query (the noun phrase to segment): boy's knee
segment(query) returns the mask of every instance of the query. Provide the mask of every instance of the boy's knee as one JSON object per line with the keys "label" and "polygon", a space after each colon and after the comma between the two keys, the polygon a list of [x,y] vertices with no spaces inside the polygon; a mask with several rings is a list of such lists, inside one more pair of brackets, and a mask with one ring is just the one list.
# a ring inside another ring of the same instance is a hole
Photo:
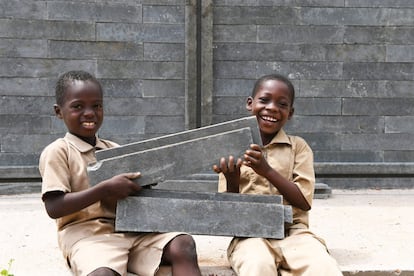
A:
{"label": "boy's knee", "polygon": [[168,252],[166,252],[170,258],[170,259],[181,258],[187,258],[195,259],[197,258],[195,241],[194,240],[192,236],[188,235],[180,235],[176,237],[175,237],[169,244],[167,248]]}
{"label": "boy's knee", "polygon": [[121,275],[111,269],[106,267],[102,267],[95,270],[88,274],[88,276],[119,276]]}

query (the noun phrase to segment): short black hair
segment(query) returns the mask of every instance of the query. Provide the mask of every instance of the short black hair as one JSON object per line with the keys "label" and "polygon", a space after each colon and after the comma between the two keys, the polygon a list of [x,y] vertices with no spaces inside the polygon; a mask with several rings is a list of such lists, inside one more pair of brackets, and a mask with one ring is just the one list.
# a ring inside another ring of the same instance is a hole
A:
{"label": "short black hair", "polygon": [[271,80],[275,80],[280,81],[286,84],[290,92],[292,97],[291,96],[292,100],[291,104],[292,106],[294,101],[295,95],[295,90],[293,85],[291,81],[286,77],[282,75],[278,74],[270,74],[261,77],[256,81],[254,87],[252,91],[252,97],[256,97],[255,96],[260,86],[266,81]]}
{"label": "short black hair", "polygon": [[73,81],[77,80],[86,81],[90,81],[97,84],[99,87],[102,93],[103,93],[102,87],[99,81],[91,74],[85,71],[79,70],[78,71],[74,70],[73,71],[69,71],[63,74],[59,77],[55,87],[55,93],[56,103],[59,105],[63,105],[66,89],[71,85]]}

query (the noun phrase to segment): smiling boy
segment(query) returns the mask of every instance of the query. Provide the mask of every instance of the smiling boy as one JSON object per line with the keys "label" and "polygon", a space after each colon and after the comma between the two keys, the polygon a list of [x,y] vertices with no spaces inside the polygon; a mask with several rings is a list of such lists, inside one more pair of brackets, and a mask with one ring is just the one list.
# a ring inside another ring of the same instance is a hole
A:
{"label": "smiling boy", "polygon": [[311,208],[314,191],[315,180],[312,151],[303,138],[287,135],[282,128],[293,116],[295,91],[291,82],[282,75],[267,75],[257,80],[251,96],[247,98],[246,109],[256,116],[262,140],[263,147],[253,144],[246,151],[242,159],[235,160],[232,156],[227,158],[222,157],[217,165],[212,169],[219,174],[219,191],[236,193],[282,195],[285,203],[293,207],[293,223],[286,231],[286,237],[282,240],[259,238],[234,238],[228,249],[228,258],[231,265],[238,275],[245,276],[257,275],[264,276],[283,275],[281,276],[326,275],[333,276],[342,274],[336,262],[329,254],[323,240],[309,231],[309,219],[308,212]]}
{"label": "smiling boy", "polygon": [[183,233],[115,233],[115,210],[117,200],[139,192],[142,188],[132,180],[139,178],[140,173],[124,173],[90,186],[87,171],[88,164],[96,162],[95,153],[96,149],[107,149],[118,145],[110,141],[99,138],[97,134],[104,117],[102,87],[95,77],[85,71],[71,71],[61,75],[56,85],[56,102],[54,109],[56,116],[64,121],[68,131],[65,136],[54,141],[43,150],[39,163],[39,168],[42,178],[42,197],[46,210],[50,217],[56,220],[58,235],[58,243],[69,266],[76,275],[126,275],[127,271],[142,275],[155,275],[160,264],[171,264],[173,275],[200,275],[194,241],[190,235]]}

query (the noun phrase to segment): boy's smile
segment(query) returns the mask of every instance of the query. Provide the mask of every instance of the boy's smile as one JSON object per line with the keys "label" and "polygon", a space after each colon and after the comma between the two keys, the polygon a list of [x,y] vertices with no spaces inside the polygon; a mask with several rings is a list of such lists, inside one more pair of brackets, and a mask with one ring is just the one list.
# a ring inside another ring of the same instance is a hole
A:
{"label": "boy's smile", "polygon": [[62,105],[55,105],[55,112],[58,117],[64,120],[69,132],[79,137],[87,140],[96,138],[95,136],[101,125],[103,120],[103,105],[102,92],[100,88],[96,83],[89,81],[83,81],[77,80],[72,82],[66,90],[63,103]]}
{"label": "boy's smile", "polygon": [[267,80],[258,88],[254,97],[248,97],[246,107],[253,115],[256,115],[264,144],[268,144],[277,133],[293,115],[294,110],[292,106],[292,96],[286,84],[278,80]]}

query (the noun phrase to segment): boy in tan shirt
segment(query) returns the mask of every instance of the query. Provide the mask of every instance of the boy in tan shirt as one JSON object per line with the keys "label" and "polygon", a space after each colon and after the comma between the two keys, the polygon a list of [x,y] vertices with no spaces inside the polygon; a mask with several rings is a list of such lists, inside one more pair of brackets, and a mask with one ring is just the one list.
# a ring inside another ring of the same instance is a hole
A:
{"label": "boy in tan shirt", "polygon": [[85,71],[70,71],[60,77],[56,86],[56,102],[54,109],[57,117],[63,120],[68,130],[64,138],[58,139],[45,148],[40,157],[39,167],[42,178],[42,197],[49,217],[56,219],[59,245],[68,264],[75,275],[126,275],[128,271],[141,275],[155,275],[161,263],[171,265],[173,275],[201,275],[198,265],[194,239],[186,233],[115,233],[114,225],[116,201],[138,192],[142,189],[133,179],[139,178],[140,173],[128,173],[117,175],[91,187],[87,175],[87,165],[96,161],[95,150],[114,147],[118,144],[96,137],[103,120],[103,93],[101,85],[95,77]]}

